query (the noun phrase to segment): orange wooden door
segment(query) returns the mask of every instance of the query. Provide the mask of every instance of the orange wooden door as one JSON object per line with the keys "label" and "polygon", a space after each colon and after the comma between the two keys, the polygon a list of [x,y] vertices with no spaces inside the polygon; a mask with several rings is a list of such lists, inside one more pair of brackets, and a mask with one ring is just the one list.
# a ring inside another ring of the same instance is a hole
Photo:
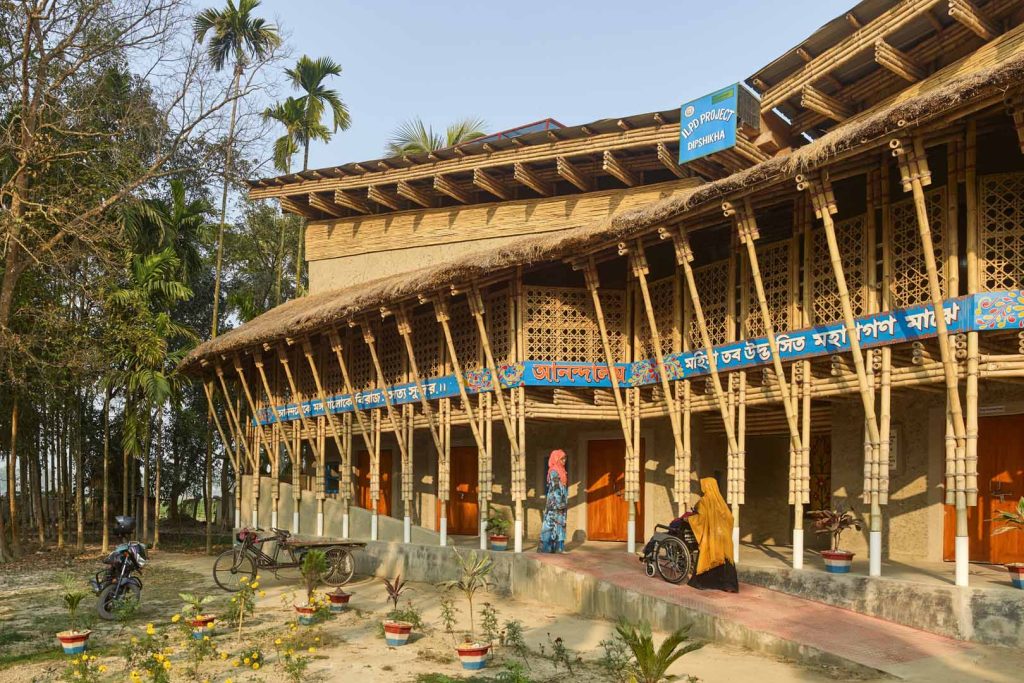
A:
{"label": "orange wooden door", "polygon": [[[587,497],[587,537],[591,540],[614,541],[626,541],[629,506],[624,497],[625,441],[620,440],[593,440],[588,442],[586,491]],[[637,513],[637,529],[643,530],[643,469],[641,465],[641,497]],[[643,461],[644,443],[641,439],[641,464]]]}
{"label": "orange wooden door", "polygon": [[[357,506],[367,509],[372,509],[370,489],[370,459],[369,452],[365,450],[357,451],[355,479],[355,498]],[[377,502],[377,513],[383,515],[390,515],[392,494],[391,489],[392,459],[390,450],[381,450],[380,459],[380,496]]]}
{"label": "orange wooden door", "polygon": [[[479,486],[478,449],[474,447],[452,447],[450,451],[451,463],[449,499],[447,514],[447,529],[450,534],[461,535],[476,535],[479,531]],[[442,507],[438,502],[437,517],[439,522]]]}
{"label": "orange wooden door", "polygon": [[[1024,533],[1013,532],[992,536],[992,530],[1000,525],[992,521],[997,512],[1013,509],[1024,494],[1024,415],[984,417],[979,419],[978,464],[978,505],[968,509],[969,556],[971,561],[1002,564],[1014,562],[1024,562]],[[953,506],[945,506],[945,525],[944,556],[947,561],[954,560],[955,510]]]}

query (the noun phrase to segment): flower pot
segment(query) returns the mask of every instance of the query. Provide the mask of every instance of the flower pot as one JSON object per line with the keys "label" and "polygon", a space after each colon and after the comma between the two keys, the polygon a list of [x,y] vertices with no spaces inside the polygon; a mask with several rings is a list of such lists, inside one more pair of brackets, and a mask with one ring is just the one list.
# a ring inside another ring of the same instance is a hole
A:
{"label": "flower pot", "polygon": [[192,628],[192,638],[197,639],[202,639],[204,635],[211,635],[214,629],[216,617],[212,615],[201,615],[187,620],[188,625]]}
{"label": "flower pot", "polygon": [[838,574],[850,572],[854,553],[841,550],[822,550],[821,555],[825,562],[825,568],[828,573],[834,573]]}
{"label": "flower pot", "polygon": [[300,624],[308,626],[314,624],[316,619],[316,608],[313,606],[300,606],[296,605],[295,609],[298,614],[298,620]]}
{"label": "flower pot", "polygon": [[507,550],[508,544],[508,536],[503,534],[493,534],[489,537],[491,549],[495,551],[503,551]]}
{"label": "flower pot", "polygon": [[57,633],[57,637],[61,644],[66,655],[75,655],[83,653],[86,650],[87,642],[91,634],[91,630],[86,630],[82,631],[65,631]]}
{"label": "flower pot", "polygon": [[456,648],[463,668],[467,670],[479,670],[486,667],[487,657],[491,644],[470,643],[466,643]]}
{"label": "flower pot", "polygon": [[1006,565],[1010,574],[1012,585],[1019,589],[1024,589],[1024,563],[1014,563]]}
{"label": "flower pot", "polygon": [[407,643],[411,633],[412,628],[412,624],[408,622],[394,621],[389,620],[384,622],[385,639],[388,646],[402,646]]}
{"label": "flower pot", "polygon": [[351,597],[351,594],[340,590],[333,592],[327,594],[330,601],[330,611],[336,613],[344,611]]}

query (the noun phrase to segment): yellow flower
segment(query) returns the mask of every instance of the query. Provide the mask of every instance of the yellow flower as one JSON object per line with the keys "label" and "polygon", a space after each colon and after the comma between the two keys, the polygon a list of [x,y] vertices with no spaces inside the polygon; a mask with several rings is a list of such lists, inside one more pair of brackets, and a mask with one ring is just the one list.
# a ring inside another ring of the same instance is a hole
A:
{"label": "yellow flower", "polygon": [[220,659],[222,660],[226,660],[229,656],[228,652],[224,651],[223,650],[220,654]]}
{"label": "yellow flower", "polygon": [[266,595],[265,591],[261,591],[263,590],[259,591],[259,597],[264,598]]}
{"label": "yellow flower", "polygon": [[257,651],[258,652],[253,652],[251,656],[254,659],[258,659],[259,657],[259,652]]}
{"label": "yellow flower", "polygon": [[251,588],[254,590],[258,588],[259,584],[258,580],[252,583],[250,587]]}
{"label": "yellow flower", "polygon": [[311,653],[311,654],[316,652],[316,648],[312,646],[311,645],[308,649],[308,652]]}
{"label": "yellow flower", "polygon": [[164,660],[163,664],[163,668],[166,670],[170,670],[172,666],[170,660]]}
{"label": "yellow flower", "polygon": [[177,623],[181,620],[181,616],[180,614],[176,614],[172,616],[171,621],[173,623]]}
{"label": "yellow flower", "polygon": [[314,642],[320,643],[320,637],[318,636],[314,638]]}
{"label": "yellow flower", "polygon": [[89,655],[89,660],[91,661],[95,661],[97,657],[95,655],[91,655],[90,657]]}
{"label": "yellow flower", "polygon": [[137,681],[141,680],[140,674],[139,674],[137,670],[132,670],[130,673],[130,677],[132,681]]}
{"label": "yellow flower", "polygon": [[252,660],[248,657],[247,657],[243,659],[243,663],[247,666],[250,665],[251,661]]}
{"label": "yellow flower", "polygon": [[249,580],[247,576],[244,576],[240,577],[240,582],[241,584],[245,584],[248,583]]}
{"label": "yellow flower", "polygon": [[232,666],[234,667],[238,667],[240,664],[239,660],[235,660],[232,662]]}
{"label": "yellow flower", "polygon": [[149,636],[155,635],[155,629],[154,625],[152,623],[148,624],[147,623],[146,631],[147,635],[151,635]]}
{"label": "yellow flower", "polygon": [[108,668],[104,665],[100,665],[97,670],[101,673],[105,673],[107,669]]}
{"label": "yellow flower", "polygon": [[204,641],[209,641],[210,639],[211,638],[207,635],[204,635],[203,638]]}
{"label": "yellow flower", "polygon": [[276,640],[275,638],[274,644],[279,646],[280,645],[282,644],[282,640],[281,638],[277,638]]}
{"label": "yellow flower", "polygon": [[260,664],[257,662],[252,664],[252,668],[253,670],[257,670],[260,668]]}
{"label": "yellow flower", "polygon": [[233,683],[232,679],[231,678],[227,678],[224,683]]}
{"label": "yellow flower", "polygon": [[130,638],[132,644],[137,644],[138,642],[138,638],[134,636],[132,636],[131,639]]}

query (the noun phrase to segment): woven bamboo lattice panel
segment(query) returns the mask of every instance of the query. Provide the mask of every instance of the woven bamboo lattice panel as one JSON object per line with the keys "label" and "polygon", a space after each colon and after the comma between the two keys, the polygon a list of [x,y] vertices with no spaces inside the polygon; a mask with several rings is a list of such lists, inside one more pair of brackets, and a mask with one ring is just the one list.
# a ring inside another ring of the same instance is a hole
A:
{"label": "woven bamboo lattice panel", "polygon": [[414,316],[412,322],[412,335],[413,351],[421,378],[437,377],[444,374],[443,337],[440,327],[432,310],[427,310]]}
{"label": "woven bamboo lattice panel", "polygon": [[368,346],[364,341],[359,330],[350,330],[347,342],[344,349],[345,357],[353,389],[358,392],[376,385],[375,370],[372,362],[372,358]]}
{"label": "woven bamboo lattice panel", "polygon": [[327,395],[332,395],[344,393],[344,384],[337,359],[333,351],[327,344],[327,340],[323,340],[321,344],[314,346],[314,361],[320,374],[323,387]]}
{"label": "woven bamboo lattice panel", "polygon": [[460,363],[464,372],[477,371],[483,367],[482,358],[482,352],[477,324],[470,310],[466,300],[463,299],[450,305],[450,323],[453,342]]}
{"label": "woven bamboo lattice panel", "polygon": [[510,362],[511,358],[511,329],[509,317],[509,289],[503,289],[488,295],[485,301],[485,320],[488,338],[495,363],[499,364]]}
{"label": "woven bamboo lattice panel", "polygon": [[[793,277],[793,258],[792,239],[764,245],[756,249],[758,261],[773,328],[778,333],[792,328],[791,314],[794,288]],[[764,336],[766,331],[756,292],[755,284],[750,274],[749,267],[745,271],[747,283],[745,292],[747,316],[745,322],[747,338]]]}
{"label": "woven bamboo lattice panel", "polygon": [[[843,319],[843,313],[835,274],[831,261],[825,230],[817,229],[812,233],[808,269],[808,284],[811,294],[811,323],[816,324],[830,323]],[[862,315],[865,311],[867,272],[866,245],[866,215],[859,215],[835,223],[835,232],[854,315]]]}
{"label": "woven bamboo lattice panel", "polygon": [[[728,319],[729,277],[730,261],[724,260],[696,268],[693,271],[698,297],[703,311],[712,345],[724,344],[729,340]],[[693,311],[692,305],[687,306],[691,348],[704,348],[699,326]]]}
{"label": "woven bamboo lattice panel", "polygon": [[[889,246],[891,257],[890,304],[893,308],[903,308],[930,302],[927,273],[913,200],[908,199],[891,204],[891,237]],[[940,264],[945,263],[947,242],[946,235],[947,214],[946,188],[942,187],[925,194],[927,212],[935,250],[936,261]],[[940,267],[939,272],[940,288],[945,296],[947,288],[947,279],[945,271]]]}
{"label": "woven bamboo lattice panel", "polygon": [[[672,339],[674,330],[673,315],[673,307],[674,303],[673,290],[675,278],[670,276],[648,284],[663,354],[672,353]],[[656,355],[652,335],[642,297],[639,297],[636,309],[636,322],[638,326],[640,346],[637,352],[637,359],[653,359]]]}
{"label": "woven bamboo lattice panel", "polygon": [[304,397],[309,398],[317,396],[317,391],[311,368],[306,360],[303,350],[299,344],[293,347],[289,357],[289,361],[295,382],[299,391]]}
{"label": "woven bamboo lattice panel", "polygon": [[380,362],[386,385],[395,385],[405,381],[404,362],[407,353],[404,345],[404,341],[400,336],[392,319],[389,319],[380,329],[377,343]]}
{"label": "woven bamboo lattice panel", "polygon": [[979,248],[981,260],[981,288],[986,290],[1019,288],[1024,280],[1024,172],[981,176],[980,181],[980,225]]}
{"label": "woven bamboo lattice panel", "polygon": [[[598,362],[605,358],[598,325],[593,315],[589,291],[583,289],[552,287],[525,287],[525,309],[526,357],[531,360]],[[612,351],[622,358],[625,346],[625,298],[623,292],[603,291],[600,295]]]}

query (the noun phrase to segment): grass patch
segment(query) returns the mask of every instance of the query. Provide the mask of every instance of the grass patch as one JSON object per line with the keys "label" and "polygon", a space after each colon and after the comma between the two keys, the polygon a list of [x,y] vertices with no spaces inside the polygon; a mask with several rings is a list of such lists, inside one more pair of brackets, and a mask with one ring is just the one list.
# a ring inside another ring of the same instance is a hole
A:
{"label": "grass patch", "polygon": [[0,670],[15,666],[54,660],[64,658],[65,656],[58,646],[58,649],[35,650],[33,651],[15,654],[0,654]]}

